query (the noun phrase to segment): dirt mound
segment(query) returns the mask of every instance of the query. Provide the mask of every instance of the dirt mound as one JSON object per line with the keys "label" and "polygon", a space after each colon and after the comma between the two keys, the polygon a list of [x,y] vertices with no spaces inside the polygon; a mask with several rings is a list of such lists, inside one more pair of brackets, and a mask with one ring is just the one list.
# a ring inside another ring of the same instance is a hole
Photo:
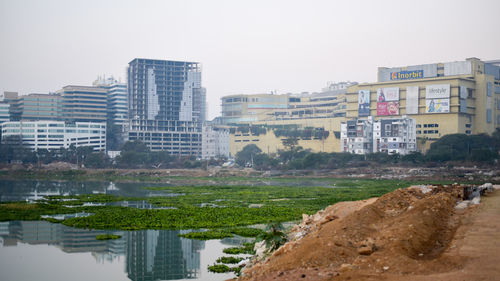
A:
{"label": "dirt mound", "polygon": [[[422,274],[458,267],[459,258],[442,256],[443,251],[448,247],[458,225],[458,221],[454,208],[461,189],[458,185],[453,187],[416,188],[399,189],[383,196],[371,204],[366,201],[359,204],[360,209],[343,216],[333,211],[338,204],[331,206],[322,212],[310,217],[304,217],[304,221],[292,231],[293,240],[282,247],[266,260],[244,270],[244,274],[241,280],[329,280],[336,276],[351,276],[355,271],[357,277],[385,272],[404,274]],[[440,264],[438,268],[431,262],[440,257]],[[306,235],[295,235],[308,230]]]}

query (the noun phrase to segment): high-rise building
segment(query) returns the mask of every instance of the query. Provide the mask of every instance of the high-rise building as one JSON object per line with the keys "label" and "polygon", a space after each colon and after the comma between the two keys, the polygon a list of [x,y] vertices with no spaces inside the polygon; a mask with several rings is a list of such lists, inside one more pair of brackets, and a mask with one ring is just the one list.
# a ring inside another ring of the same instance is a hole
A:
{"label": "high-rise building", "polygon": [[107,90],[107,118],[110,123],[114,125],[119,126],[122,132],[125,132],[128,122],[128,106],[127,87],[126,83],[122,83],[112,77],[104,78],[106,77],[99,77],[94,81],[93,86],[94,86],[103,88]]}
{"label": "high-rise building", "polygon": [[11,105],[10,112],[12,121],[29,120],[61,120],[62,116],[62,112],[61,95],[52,93],[50,94],[41,94],[34,93],[26,95],[19,96],[15,99],[12,99],[10,103]]}
{"label": "high-rise building", "polygon": [[201,155],[201,135],[202,125],[206,117],[206,93],[201,84],[201,64],[194,62],[170,61],[135,58],[129,63],[128,72],[128,93],[130,128],[128,136],[129,140],[141,140],[151,149],[155,151],[164,150],[174,155]]}
{"label": "high-rise building", "polygon": [[64,87],[57,92],[61,94],[62,102],[62,119],[67,121],[74,122],[76,121],[81,122],[107,122],[107,89],[101,87],[79,86],[70,85]]}

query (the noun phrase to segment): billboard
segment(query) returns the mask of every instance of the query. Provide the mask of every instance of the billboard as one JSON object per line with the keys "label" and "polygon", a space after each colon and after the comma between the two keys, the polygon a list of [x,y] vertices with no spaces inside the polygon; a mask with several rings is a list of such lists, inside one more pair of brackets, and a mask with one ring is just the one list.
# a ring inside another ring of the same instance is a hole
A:
{"label": "billboard", "polygon": [[419,96],[419,87],[417,86],[408,86],[406,90],[406,114],[418,114]]}
{"label": "billboard", "polygon": [[368,90],[359,90],[358,95],[358,116],[369,116],[370,114],[370,91]]}
{"label": "billboard", "polygon": [[399,102],[378,102],[377,105],[377,115],[382,116],[395,115],[399,115]]}
{"label": "billboard", "polygon": [[426,113],[448,113],[450,109],[450,99],[426,99]]}
{"label": "billboard", "polygon": [[424,75],[423,70],[413,70],[411,71],[406,71],[392,72],[390,77],[392,81],[393,80],[400,80],[417,79],[424,78]]}
{"label": "billboard", "polygon": [[398,87],[395,87],[391,88],[381,88],[377,89],[377,102],[395,101],[399,101],[399,89]]}
{"label": "billboard", "polygon": [[426,99],[438,99],[449,98],[450,96],[450,84],[441,84],[437,85],[427,85],[426,88]]}

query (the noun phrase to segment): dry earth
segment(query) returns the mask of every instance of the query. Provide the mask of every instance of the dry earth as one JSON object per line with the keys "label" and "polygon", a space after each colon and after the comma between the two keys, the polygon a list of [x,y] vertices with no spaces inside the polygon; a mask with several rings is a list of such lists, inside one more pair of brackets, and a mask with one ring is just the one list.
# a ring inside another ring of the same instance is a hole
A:
{"label": "dry earth", "polygon": [[500,190],[482,197],[482,203],[460,211],[454,208],[461,191],[460,187],[441,187],[425,193],[419,188],[400,189],[385,195],[376,200],[336,204],[313,216],[304,218],[303,222],[294,228],[291,235],[293,240],[282,247],[267,259],[244,270],[244,275],[238,280],[411,280],[500,280]]}

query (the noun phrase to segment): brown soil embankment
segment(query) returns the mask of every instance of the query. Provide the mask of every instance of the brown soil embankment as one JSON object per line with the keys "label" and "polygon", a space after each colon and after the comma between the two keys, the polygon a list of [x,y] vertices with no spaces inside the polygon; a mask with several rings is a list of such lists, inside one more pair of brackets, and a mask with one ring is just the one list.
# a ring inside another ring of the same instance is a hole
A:
{"label": "brown soil embankment", "polygon": [[[381,197],[376,201],[342,217],[327,213],[328,209],[307,228],[311,231],[301,239],[287,243],[264,262],[259,263],[244,271],[244,275],[240,280],[408,280],[499,280],[500,272],[500,242],[500,194],[499,190],[483,198],[483,204],[458,211],[454,207],[460,192],[458,188],[434,188],[425,194],[419,188],[400,189]],[[295,229],[296,233],[308,225],[303,224]]]}

